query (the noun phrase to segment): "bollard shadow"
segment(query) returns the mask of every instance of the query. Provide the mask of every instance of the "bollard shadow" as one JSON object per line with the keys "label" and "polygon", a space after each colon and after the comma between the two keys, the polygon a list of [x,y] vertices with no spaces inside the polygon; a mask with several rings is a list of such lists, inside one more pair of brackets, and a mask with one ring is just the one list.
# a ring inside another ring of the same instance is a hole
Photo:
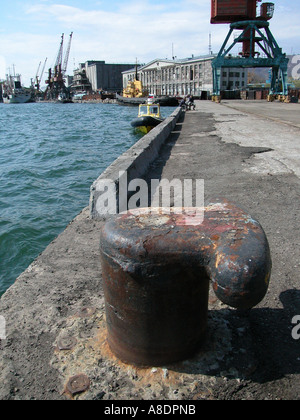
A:
{"label": "bollard shadow", "polygon": [[233,309],[209,310],[207,335],[201,349],[193,358],[172,366],[172,370],[182,373],[241,379],[247,379],[260,384],[280,379],[287,375],[300,374],[300,340],[295,340],[292,336],[293,325],[292,320],[295,315],[300,315],[300,290],[292,289],[281,293],[280,298],[284,309],[256,308],[242,313]]}

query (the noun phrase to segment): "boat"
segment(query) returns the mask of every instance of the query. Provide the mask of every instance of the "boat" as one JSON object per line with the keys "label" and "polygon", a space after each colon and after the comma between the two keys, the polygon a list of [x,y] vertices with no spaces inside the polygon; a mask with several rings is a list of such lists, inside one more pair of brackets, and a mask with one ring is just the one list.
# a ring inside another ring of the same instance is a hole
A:
{"label": "boat", "polygon": [[[121,105],[138,106],[142,104],[146,104],[148,99],[147,97],[136,97],[130,98],[122,96],[118,94],[116,94],[116,99],[118,104]],[[162,107],[176,107],[180,104],[178,98],[174,97],[164,96],[158,96],[160,97],[155,97],[153,103],[158,104]]]}
{"label": "boat", "polygon": [[21,77],[18,73],[17,75],[8,75],[6,80],[3,84],[2,88],[2,92],[3,102],[6,104],[21,104],[25,103],[34,102],[33,93],[31,89],[24,88],[21,83]]}
{"label": "boat", "polygon": [[164,96],[160,96],[155,99],[155,103],[161,104],[159,105],[162,106],[168,107],[166,106],[173,107],[177,107],[179,104],[179,102],[177,98],[176,97]]}
{"label": "boat", "polygon": [[[143,86],[141,82],[138,77],[137,65],[136,67],[136,73],[134,81],[129,81],[127,85],[123,90],[122,96],[116,93],[116,97],[117,103],[121,105],[138,106],[142,104],[147,104],[148,99],[149,97],[149,93]],[[153,99],[153,102],[162,106],[178,106],[179,102],[175,97],[163,96],[154,97],[154,95],[150,95]]]}
{"label": "boat", "polygon": [[147,103],[148,98],[149,94],[147,90],[143,88],[142,82],[138,79],[137,66],[136,68],[136,75],[134,81],[129,81],[127,85],[123,90],[122,95],[116,94],[116,99],[119,104],[124,105],[133,105],[138,106],[138,105]]}
{"label": "boat", "polygon": [[58,95],[57,102],[60,103],[64,104],[69,103],[73,103],[73,101],[70,97],[66,92],[62,92]]}
{"label": "boat", "polygon": [[[118,105],[138,106],[142,104],[146,104],[148,99],[148,95],[147,97],[140,96],[142,97],[128,97],[122,96],[116,93],[116,98]],[[153,99],[153,103],[158,104],[163,107],[176,107],[180,104],[178,98],[174,97],[166,96],[160,96]]]}
{"label": "boat", "polygon": [[146,104],[147,102],[147,97],[133,97],[131,98],[122,96],[117,93],[116,94],[116,99],[118,104],[121,105],[134,106],[138,106],[142,104]]}
{"label": "boat", "polygon": [[152,129],[161,123],[164,119],[161,117],[160,106],[159,104],[154,104],[152,100],[150,100],[145,104],[139,105],[139,110],[138,117],[134,119],[131,123],[132,127],[139,131],[145,134],[149,133]]}

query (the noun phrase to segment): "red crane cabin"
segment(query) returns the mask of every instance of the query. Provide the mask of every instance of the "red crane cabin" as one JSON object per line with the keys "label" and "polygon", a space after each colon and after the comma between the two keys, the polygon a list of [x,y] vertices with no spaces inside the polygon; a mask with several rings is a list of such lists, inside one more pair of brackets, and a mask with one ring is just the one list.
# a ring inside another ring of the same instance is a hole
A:
{"label": "red crane cabin", "polygon": [[[262,1],[260,0],[211,0],[211,23],[232,23],[242,21],[251,21],[255,20],[266,21],[272,18],[274,9],[274,3],[264,3],[261,5],[260,16],[257,16],[257,3]],[[254,56],[255,52],[254,46],[250,47],[251,32],[249,29],[246,34],[243,44],[243,51],[242,56],[247,57]],[[256,33],[252,29],[252,36]]]}
{"label": "red crane cabin", "polygon": [[257,16],[257,3],[261,2],[261,0],[211,0],[211,24],[222,23],[231,23],[246,20],[264,20],[266,21],[272,18],[274,9],[274,3],[263,3],[261,6],[260,16]]}

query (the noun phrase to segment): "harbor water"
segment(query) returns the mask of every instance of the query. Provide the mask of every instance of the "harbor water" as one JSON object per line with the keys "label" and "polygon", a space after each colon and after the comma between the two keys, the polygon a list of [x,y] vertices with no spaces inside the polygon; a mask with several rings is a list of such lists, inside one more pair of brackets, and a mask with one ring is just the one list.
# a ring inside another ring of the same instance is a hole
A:
{"label": "harbor water", "polygon": [[[140,139],[141,135],[135,133],[130,124],[131,120],[136,117],[138,111],[136,107],[125,107],[114,104],[73,104],[35,103],[20,105],[0,105],[0,297],[15,280],[47,246],[51,241],[61,233],[72,219],[85,207],[89,204],[90,187],[94,180],[120,155]],[[169,116],[175,108],[162,108],[163,117]]]}

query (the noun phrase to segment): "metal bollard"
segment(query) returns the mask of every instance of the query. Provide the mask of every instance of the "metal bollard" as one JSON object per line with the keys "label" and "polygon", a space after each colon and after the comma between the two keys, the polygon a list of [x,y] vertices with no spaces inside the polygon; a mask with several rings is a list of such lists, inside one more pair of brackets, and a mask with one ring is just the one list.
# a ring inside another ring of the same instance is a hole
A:
{"label": "metal bollard", "polygon": [[204,339],[207,325],[209,282],[211,280],[216,294],[219,299],[230,306],[241,309],[248,309],[258,304],[264,297],[268,288],[271,271],[271,260],[268,242],[261,225],[234,205],[225,202],[208,205],[205,209],[203,224],[191,223],[192,217],[188,208],[181,214],[176,214],[175,210],[151,209],[151,213],[144,213],[141,209],[118,215],[106,223],[102,229],[100,247],[103,272],[108,342],[113,353],[124,362],[135,365],[150,366],[160,366],[189,358],[198,351]]}

